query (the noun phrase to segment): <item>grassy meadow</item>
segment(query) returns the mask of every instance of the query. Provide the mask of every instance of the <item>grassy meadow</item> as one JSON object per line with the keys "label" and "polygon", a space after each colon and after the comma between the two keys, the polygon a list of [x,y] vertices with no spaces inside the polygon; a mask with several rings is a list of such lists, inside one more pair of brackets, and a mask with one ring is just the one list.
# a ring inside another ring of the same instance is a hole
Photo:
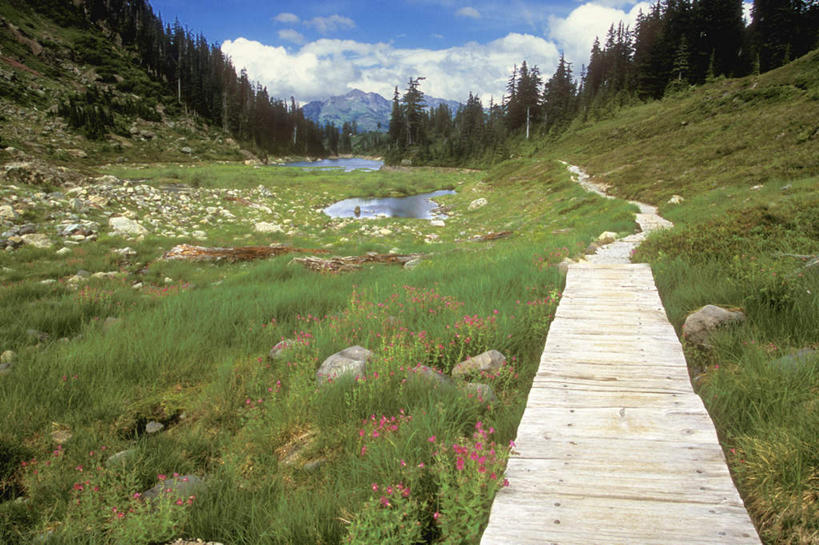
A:
{"label": "grassy meadow", "polygon": [[[421,252],[426,256],[414,270],[376,264],[348,274],[319,274],[290,263],[289,255],[248,263],[200,264],[157,260],[178,241],[151,234],[140,240],[122,240],[101,232],[98,241],[84,243],[66,260],[49,251],[26,248],[0,255],[0,346],[19,355],[11,373],[0,377],[0,410],[5,418],[0,434],[0,540],[4,543],[161,543],[177,537],[195,537],[227,543],[456,543],[477,541],[495,490],[504,485],[503,467],[562,285],[556,265],[566,255],[578,253],[603,230],[632,232],[632,206],[584,193],[559,163],[522,159],[484,173],[435,169],[344,174],[224,165],[119,167],[104,172],[157,185],[172,183],[215,188],[267,188],[274,216],[293,219],[293,234],[242,232],[229,223],[204,225],[211,245],[287,243],[349,256],[371,251]],[[394,195],[451,187],[457,192],[439,200],[452,209],[444,227],[431,227],[426,220],[384,219],[335,222],[321,216],[320,208],[347,196]],[[485,399],[460,383],[441,383],[418,366],[449,372],[456,363],[489,349],[501,350],[508,362],[496,375],[468,378],[491,386],[498,399]],[[365,377],[318,385],[314,372],[326,356],[357,343],[375,352]],[[145,503],[139,495],[154,486],[193,475],[206,481],[197,491]],[[115,278],[92,278],[75,288],[63,280],[81,267],[89,272],[117,271]],[[473,235],[511,230],[509,238],[485,242],[469,241]],[[137,252],[130,260],[112,256],[111,249],[128,245]],[[284,338],[290,341],[279,357],[270,359],[267,352]],[[469,211],[470,201],[486,197],[488,205]],[[162,432],[147,434],[148,422],[163,423]],[[27,330],[48,333],[48,340],[36,340]]]}

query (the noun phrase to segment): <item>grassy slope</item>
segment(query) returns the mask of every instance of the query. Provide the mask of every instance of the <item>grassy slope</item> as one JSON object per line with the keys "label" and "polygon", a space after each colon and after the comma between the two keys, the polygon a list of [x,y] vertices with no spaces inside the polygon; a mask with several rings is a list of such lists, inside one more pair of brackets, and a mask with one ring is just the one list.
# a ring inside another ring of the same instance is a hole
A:
{"label": "grassy slope", "polygon": [[[819,50],[778,70],[738,80],[720,80],[677,96],[620,111],[599,123],[579,123],[557,141],[544,141],[530,146],[532,155],[566,159],[587,168],[597,181],[611,185],[613,194],[660,204],[660,212],[677,224],[673,230],[651,237],[638,252],[635,259],[650,261],[669,316],[679,332],[686,315],[706,303],[742,307],[749,317],[743,326],[716,335],[714,351],[703,351],[684,345],[694,382],[717,425],[733,475],[766,544],[816,544],[819,540],[819,360],[815,353],[797,361],[786,357],[799,350],[819,349],[819,270],[805,268],[805,260],[782,254],[816,255],[819,251]],[[675,193],[686,199],[677,205],[666,202]]]}
{"label": "grassy slope", "polygon": [[[52,20],[35,12],[24,3],[15,1],[0,4],[0,88],[0,145],[16,147],[26,154],[58,164],[85,169],[105,162],[144,161],[238,160],[242,158],[237,145],[230,143],[221,131],[204,125],[200,120],[183,115],[173,96],[166,95],[163,87],[152,80],[136,61],[134,52],[115,45],[116,40],[83,21]],[[71,129],[53,114],[58,103],[96,83],[100,88],[111,90],[118,99],[139,101],[163,111],[161,122],[146,121],[132,116],[116,115],[116,126],[103,140],[89,140],[78,130]],[[185,147],[192,148],[189,155],[180,150]],[[84,156],[77,157],[74,150],[86,152]],[[130,128],[143,132],[131,135]]]}

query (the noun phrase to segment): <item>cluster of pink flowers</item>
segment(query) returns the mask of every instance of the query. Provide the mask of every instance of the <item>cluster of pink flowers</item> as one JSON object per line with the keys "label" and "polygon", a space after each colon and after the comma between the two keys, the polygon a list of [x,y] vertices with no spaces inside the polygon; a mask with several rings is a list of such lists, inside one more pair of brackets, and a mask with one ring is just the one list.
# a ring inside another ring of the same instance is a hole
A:
{"label": "cluster of pink flowers", "polygon": [[389,416],[382,415],[378,417],[374,414],[362,421],[362,426],[358,432],[359,439],[362,443],[360,450],[360,455],[367,455],[367,440],[376,440],[398,432],[402,425],[406,424],[412,420],[412,416],[406,414],[402,408],[398,416]]}

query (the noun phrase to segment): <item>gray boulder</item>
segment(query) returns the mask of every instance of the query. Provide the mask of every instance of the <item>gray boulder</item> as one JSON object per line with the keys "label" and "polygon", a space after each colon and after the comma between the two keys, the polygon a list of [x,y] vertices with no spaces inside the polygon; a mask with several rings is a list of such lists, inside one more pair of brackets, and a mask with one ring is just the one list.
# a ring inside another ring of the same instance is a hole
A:
{"label": "gray boulder", "polygon": [[684,339],[688,342],[696,346],[707,348],[711,347],[708,341],[711,333],[720,328],[728,325],[742,323],[745,319],[745,315],[740,311],[733,311],[714,305],[707,305],[688,315],[685,321],[682,330]]}
{"label": "gray boulder", "polygon": [[286,351],[296,344],[296,341],[291,339],[286,339],[279,342],[271,348],[268,354],[268,359],[274,361],[280,359],[284,357]]}
{"label": "gray boulder", "polygon": [[184,499],[196,494],[205,484],[203,479],[195,475],[183,475],[165,479],[155,486],[141,494],[144,499],[155,499],[166,494],[174,498],[182,498]]}
{"label": "gray boulder", "polygon": [[470,395],[476,397],[480,402],[496,403],[498,400],[491,386],[481,383],[466,383],[464,386],[464,390]]}
{"label": "gray boulder", "polygon": [[799,350],[795,353],[784,356],[772,361],[770,365],[777,369],[787,372],[797,372],[804,369],[814,361],[818,361],[819,351],[807,348]]}
{"label": "gray boulder", "polygon": [[506,361],[505,355],[496,350],[490,350],[470,358],[458,364],[452,369],[452,377],[463,376],[468,374],[484,372],[494,373],[498,371]]}
{"label": "gray boulder", "polygon": [[322,363],[316,373],[317,380],[320,384],[324,384],[343,375],[362,376],[366,375],[366,363],[372,356],[372,352],[360,346],[356,345],[345,349],[330,356]]}
{"label": "gray boulder", "polygon": [[454,383],[451,378],[437,369],[422,365],[418,365],[415,367],[410,369],[410,372],[428,381],[436,386],[441,385],[453,385]]}

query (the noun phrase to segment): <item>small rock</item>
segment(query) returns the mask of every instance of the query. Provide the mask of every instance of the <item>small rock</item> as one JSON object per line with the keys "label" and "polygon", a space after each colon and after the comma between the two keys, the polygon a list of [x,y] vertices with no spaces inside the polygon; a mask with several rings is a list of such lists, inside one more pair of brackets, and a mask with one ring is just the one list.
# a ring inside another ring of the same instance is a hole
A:
{"label": "small rock", "polygon": [[772,361],[770,365],[777,369],[789,372],[794,372],[805,369],[811,362],[818,361],[819,351],[807,348],[799,350],[795,353],[784,356]]}
{"label": "small rock", "polygon": [[762,184],[758,184],[753,186],[749,189],[752,191],[757,191],[763,188],[764,187]]}
{"label": "small rock", "polygon": [[329,461],[325,458],[320,458],[307,462],[301,467],[305,472],[312,473],[319,469]]}
{"label": "small rock", "polygon": [[68,428],[64,427],[55,427],[50,434],[53,441],[59,445],[63,445],[71,439],[72,434]]}
{"label": "small rock", "polygon": [[474,200],[469,204],[468,209],[469,210],[475,210],[480,208],[488,204],[488,202],[486,198],[479,198]]}
{"label": "small rock", "polygon": [[428,380],[438,385],[453,385],[454,383],[451,378],[443,373],[439,370],[423,365],[418,365],[415,367],[410,369],[410,372],[418,376]]}
{"label": "small rock", "polygon": [[435,227],[445,227],[445,222],[441,220],[433,220],[431,221],[430,222],[430,226]]}
{"label": "small rock", "polygon": [[380,230],[379,228],[379,235],[384,236],[388,236],[392,234],[393,232],[389,229],[385,228],[381,228]]}
{"label": "small rock", "polygon": [[147,234],[148,230],[136,221],[123,216],[109,217],[109,226],[113,229],[113,234],[118,235],[135,236]]}
{"label": "small rock", "polygon": [[10,350],[6,350],[0,354],[0,364],[12,364],[16,362],[17,356],[16,352]]}
{"label": "small rock", "polygon": [[496,350],[490,350],[470,358],[456,365],[452,371],[452,376],[462,376],[473,373],[485,372],[494,373],[498,371],[506,361],[505,355]]}
{"label": "small rock", "polygon": [[792,189],[792,184],[786,184],[780,188],[782,192],[783,191],[787,191],[791,189]]}
{"label": "small rock", "polygon": [[279,233],[283,232],[283,228],[279,225],[271,223],[265,222],[259,222],[254,225],[254,231],[262,233]]}
{"label": "small rock", "polygon": [[411,259],[404,263],[403,268],[407,270],[412,270],[416,268],[422,261],[421,257],[416,257]]}
{"label": "small rock", "polygon": [[193,150],[190,147],[186,146],[180,149],[181,152],[185,154],[191,154]]}
{"label": "small rock", "polygon": [[9,220],[16,218],[17,215],[11,205],[2,205],[0,208],[0,219],[4,219]]}
{"label": "small rock", "polygon": [[161,423],[156,421],[149,421],[146,425],[145,432],[149,434],[154,434],[159,432],[163,430],[165,426]]}
{"label": "small rock", "polygon": [[64,256],[69,254],[72,253],[72,249],[65,247],[62,248],[56,252],[56,255],[60,256]]}
{"label": "small rock", "polygon": [[608,231],[601,233],[597,238],[597,242],[603,245],[611,243],[615,241],[617,237],[617,233]]}
{"label": "small rock", "polygon": [[194,475],[183,475],[165,479],[152,488],[142,493],[142,497],[146,499],[154,499],[163,494],[168,494],[175,498],[181,498],[186,499],[193,495],[204,486],[204,479]]}
{"label": "small rock", "polygon": [[287,339],[279,342],[271,348],[268,354],[268,359],[272,360],[276,360],[284,357],[286,349],[287,350],[296,344],[296,341],[291,339]]}
{"label": "small rock", "polygon": [[717,329],[726,325],[740,323],[745,320],[745,316],[742,312],[729,310],[713,305],[707,305],[688,315],[682,329],[684,339],[694,345],[709,348],[712,346],[707,342],[710,334]]}
{"label": "small rock", "polygon": [[114,466],[121,465],[126,465],[128,461],[135,457],[137,453],[136,449],[128,449],[116,453],[108,458],[105,462],[104,465],[109,468]]}
{"label": "small rock", "polygon": [[40,331],[33,329],[28,329],[26,332],[27,336],[32,338],[40,342],[46,342],[50,337],[48,333]]}
{"label": "small rock", "polygon": [[114,317],[109,315],[104,321],[102,325],[102,330],[106,332],[108,331],[122,321],[121,318]]}
{"label": "small rock", "polygon": [[48,236],[40,233],[33,233],[31,234],[26,234],[22,235],[22,242],[27,245],[42,249],[46,249],[51,247],[53,243]]}
{"label": "small rock", "polygon": [[498,400],[491,386],[481,383],[465,383],[464,388],[467,393],[477,397],[480,402],[496,403]]}
{"label": "small rock", "polygon": [[323,384],[340,376],[350,374],[354,376],[366,376],[366,363],[372,356],[372,352],[362,347],[356,345],[345,349],[330,356],[324,361],[316,373],[316,377],[319,383]]}
{"label": "small rock", "polygon": [[678,204],[682,203],[685,199],[681,196],[676,194],[671,196],[671,198],[667,201],[669,205],[670,204]]}

